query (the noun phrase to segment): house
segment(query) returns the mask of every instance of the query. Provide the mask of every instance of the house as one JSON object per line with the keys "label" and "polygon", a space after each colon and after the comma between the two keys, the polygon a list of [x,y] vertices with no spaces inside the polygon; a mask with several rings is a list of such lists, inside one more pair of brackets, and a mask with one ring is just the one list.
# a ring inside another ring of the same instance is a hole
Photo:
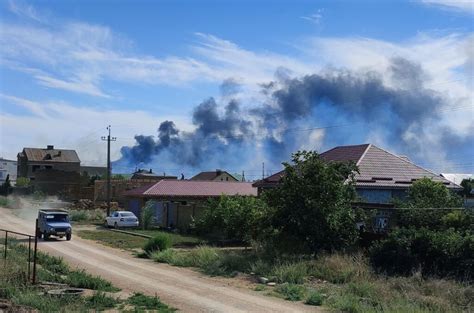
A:
{"label": "house", "polygon": [[107,167],[99,166],[82,166],[81,164],[80,169],[81,174],[86,175],[90,177],[105,177],[107,174]]}
{"label": "house", "polygon": [[24,148],[17,156],[17,169],[18,177],[25,177],[30,179],[31,184],[35,190],[38,190],[50,195],[60,195],[69,199],[77,199],[80,189],[80,160],[75,150],[59,149],[55,149],[53,145],[49,145],[45,148]]}
{"label": "house", "polygon": [[153,173],[152,169],[146,170],[142,169],[138,169],[137,171],[133,173],[131,179],[135,180],[138,179],[153,180],[158,181],[164,179],[177,179],[177,176],[170,176],[163,173],[163,175],[158,175],[154,173]]}
{"label": "house", "polygon": [[[321,158],[329,162],[353,162],[358,166],[360,173],[356,173],[355,178],[355,188],[361,200],[360,205],[365,207],[384,208],[390,207],[393,198],[404,199],[407,195],[408,188],[417,180],[426,177],[442,183],[447,187],[454,190],[459,190],[460,186],[436,174],[413,163],[405,156],[399,156],[389,152],[372,144],[363,144],[361,145],[339,146],[320,154]],[[254,187],[258,188],[260,192],[267,188],[272,188],[277,186],[284,175],[284,171],[282,171],[254,183]]]}
{"label": "house", "polygon": [[2,158],[0,158],[0,185],[1,185],[6,182],[5,181],[8,175],[11,183],[13,185],[15,184],[17,177],[17,161],[15,160],[10,160]]}
{"label": "house", "polygon": [[239,180],[227,172],[219,169],[215,170],[217,171],[211,171],[201,172],[190,179],[190,180],[195,181],[223,181],[236,182]]}
{"label": "house", "polygon": [[[177,180],[177,176],[161,175],[154,174],[152,170],[145,170],[139,169],[129,176],[129,179],[111,179],[111,202],[117,202],[123,208],[126,204],[126,199],[125,194],[127,191],[150,185],[164,179],[169,180]],[[107,201],[107,179],[94,180],[94,194],[93,201]]]}
{"label": "house", "polygon": [[[462,184],[464,180],[467,180],[474,181],[474,174],[469,174],[449,173],[441,173],[441,176],[454,183],[458,185]],[[463,195],[464,201],[464,207],[469,208],[474,208],[474,188],[469,191]]]}
{"label": "house", "polygon": [[234,196],[238,195],[247,196],[257,196],[257,189],[253,187],[251,183],[225,181],[227,182],[180,180],[162,180],[151,185],[128,191],[125,194],[128,199],[128,209],[139,216],[143,207],[148,200],[154,200],[154,211],[155,221],[158,226],[184,229],[188,228],[193,218],[199,216],[203,209],[206,202],[209,198],[217,198],[223,195]]}

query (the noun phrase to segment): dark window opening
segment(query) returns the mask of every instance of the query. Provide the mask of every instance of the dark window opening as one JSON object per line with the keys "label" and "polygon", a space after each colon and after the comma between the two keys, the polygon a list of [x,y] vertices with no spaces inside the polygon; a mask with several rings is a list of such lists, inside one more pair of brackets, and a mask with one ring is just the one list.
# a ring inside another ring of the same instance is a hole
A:
{"label": "dark window opening", "polygon": [[38,165],[33,165],[32,168],[32,172],[35,172],[40,169],[40,166]]}

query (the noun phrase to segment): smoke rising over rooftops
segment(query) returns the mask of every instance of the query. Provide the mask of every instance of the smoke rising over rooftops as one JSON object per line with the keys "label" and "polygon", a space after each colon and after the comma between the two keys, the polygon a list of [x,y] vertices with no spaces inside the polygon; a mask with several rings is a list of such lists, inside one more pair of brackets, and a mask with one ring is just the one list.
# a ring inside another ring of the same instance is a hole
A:
{"label": "smoke rising over rooftops", "polygon": [[[281,162],[289,159],[291,153],[302,148],[321,151],[332,146],[370,142],[380,145],[388,150],[409,155],[416,158],[430,158],[430,153],[444,154],[452,149],[471,155],[469,144],[474,138],[472,134],[462,137],[437,124],[438,117],[449,108],[449,103],[441,94],[425,86],[428,78],[419,65],[402,58],[393,58],[389,67],[389,79],[380,72],[370,71],[358,72],[341,69],[327,69],[321,72],[301,77],[291,78],[286,75],[277,75],[277,80],[260,85],[264,100],[259,103],[242,103],[239,99],[240,88],[237,82],[231,79],[225,81],[221,87],[223,103],[217,103],[215,98],[206,99],[194,109],[192,119],[195,128],[192,132],[180,131],[172,121],[163,121],[159,126],[156,138],[151,135],[136,135],[134,146],[125,146],[121,148],[122,158],[116,164],[133,167],[138,165],[203,170],[217,168],[248,168],[258,166],[264,161],[274,167],[278,167]],[[442,138],[451,138],[447,142]]]}

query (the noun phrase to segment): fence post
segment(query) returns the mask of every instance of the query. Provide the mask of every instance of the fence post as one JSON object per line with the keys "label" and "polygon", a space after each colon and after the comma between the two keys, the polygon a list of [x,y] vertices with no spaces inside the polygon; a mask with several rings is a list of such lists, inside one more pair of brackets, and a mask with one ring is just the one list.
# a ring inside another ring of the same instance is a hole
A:
{"label": "fence post", "polygon": [[5,235],[4,250],[4,257],[6,263],[7,256],[7,252],[8,236],[8,231],[5,231]]}
{"label": "fence post", "polygon": [[28,252],[28,280],[30,279],[31,269],[30,271],[31,263],[31,236],[29,236],[28,239],[29,239]]}
{"label": "fence post", "polygon": [[35,236],[34,248],[33,261],[33,272],[32,283],[35,284],[36,284],[36,272],[37,254],[37,248],[38,238],[39,237]]}

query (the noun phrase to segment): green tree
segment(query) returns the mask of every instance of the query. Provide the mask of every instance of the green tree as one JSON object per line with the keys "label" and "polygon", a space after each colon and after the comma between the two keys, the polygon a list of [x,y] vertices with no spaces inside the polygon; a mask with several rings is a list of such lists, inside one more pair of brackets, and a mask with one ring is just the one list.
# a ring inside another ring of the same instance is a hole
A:
{"label": "green tree", "polygon": [[470,196],[474,185],[474,179],[464,179],[461,183],[462,188],[463,186],[463,191],[460,193],[464,196]]}
{"label": "green tree", "polygon": [[[462,207],[462,199],[443,184],[432,180],[428,178],[423,178],[414,182],[408,191],[408,196],[406,201],[397,205],[409,209],[405,210],[401,210],[397,212],[397,222],[400,227],[413,227],[418,228],[423,227],[440,230],[446,228],[446,223],[444,217],[452,211],[450,210],[442,210],[448,208]],[[470,214],[467,212],[460,212],[461,215]],[[421,209],[432,209],[430,210],[419,210]]]}
{"label": "green tree", "polygon": [[217,199],[209,199],[205,208],[201,216],[195,222],[196,230],[201,233],[220,233],[227,239],[233,239],[240,240],[247,243],[257,235],[259,222],[264,215],[268,208],[265,202],[259,198],[246,196],[229,196],[223,195]]}
{"label": "green tree", "polygon": [[274,211],[270,221],[271,228],[264,233],[272,235],[276,245],[285,250],[301,250],[309,252],[316,252],[320,250],[338,250],[353,245],[358,236],[355,226],[354,213],[350,205],[356,195],[353,183],[354,174],[359,170],[354,163],[326,162],[315,152],[299,151],[292,156],[292,164],[284,163],[285,169],[285,174],[279,187],[269,191],[265,195],[267,201]]}
{"label": "green tree", "polygon": [[462,207],[462,199],[454,193],[449,190],[444,184],[425,177],[425,178],[415,181],[409,189],[407,201],[408,206],[414,208],[441,208]]}
{"label": "green tree", "polygon": [[10,178],[9,173],[6,178],[4,183],[0,186],[0,193],[5,196],[8,196],[6,195],[10,194],[12,188],[10,180]]}
{"label": "green tree", "polygon": [[18,177],[16,181],[16,182],[15,186],[18,187],[28,187],[30,184],[30,179],[26,177]]}

